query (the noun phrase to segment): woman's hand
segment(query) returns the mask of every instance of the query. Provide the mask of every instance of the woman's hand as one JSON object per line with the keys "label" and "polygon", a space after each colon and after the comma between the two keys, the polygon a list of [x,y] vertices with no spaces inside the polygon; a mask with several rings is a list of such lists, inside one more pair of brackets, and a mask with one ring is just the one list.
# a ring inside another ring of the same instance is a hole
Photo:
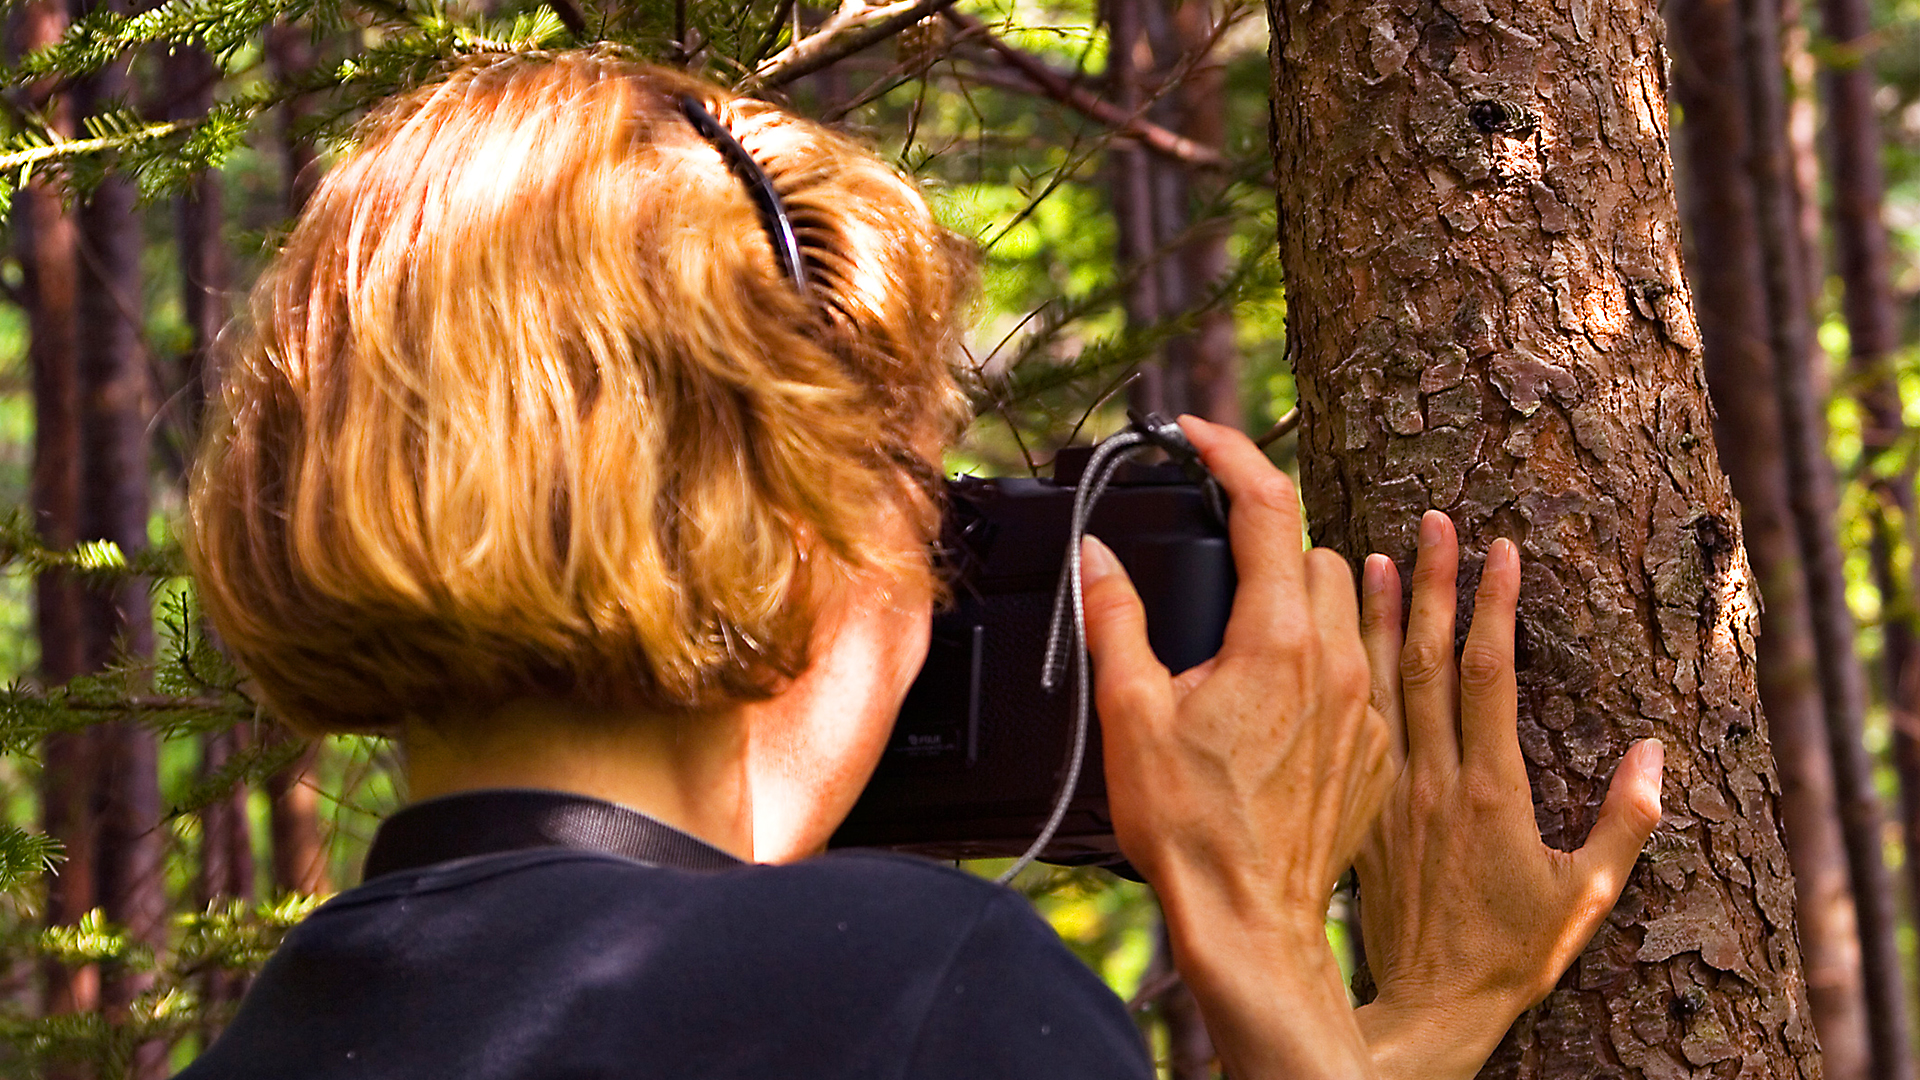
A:
{"label": "woman's hand", "polygon": [[1569,854],[1545,846],[1537,831],[1526,766],[1518,742],[1513,628],[1520,580],[1518,552],[1508,540],[1495,540],[1484,565],[1471,629],[1456,669],[1453,647],[1458,544],[1451,521],[1442,513],[1428,512],[1421,525],[1410,616],[1402,643],[1399,574],[1386,556],[1370,556],[1363,575],[1364,632],[1373,674],[1373,701],[1394,733],[1393,757],[1398,774],[1376,826],[1359,854],[1362,934],[1380,997],[1358,1014],[1381,1076],[1473,1077],[1518,1014],[1545,997],[1611,911],[1646,840],[1659,821],[1663,747],[1655,739],[1638,742],[1624,755],[1586,846]]}
{"label": "woman's hand", "polygon": [[1174,677],[1149,649],[1141,604],[1114,557],[1094,540],[1084,550],[1087,621],[1114,827],[1124,853],[1159,890],[1180,971],[1201,1004],[1210,1033],[1235,1079],[1366,1075],[1372,1070],[1323,932],[1327,900],[1363,840],[1387,789],[1388,724],[1369,705],[1368,659],[1361,642],[1353,578],[1345,561],[1331,551],[1302,552],[1299,503],[1291,483],[1243,434],[1185,417],[1182,428],[1231,498],[1229,529],[1239,583],[1223,644],[1216,658]]}

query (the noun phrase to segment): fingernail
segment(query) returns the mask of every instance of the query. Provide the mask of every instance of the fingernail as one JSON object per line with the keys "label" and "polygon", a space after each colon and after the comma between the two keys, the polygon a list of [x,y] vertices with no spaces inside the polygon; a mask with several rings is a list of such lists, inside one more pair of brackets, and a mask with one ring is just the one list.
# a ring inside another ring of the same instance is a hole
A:
{"label": "fingernail", "polygon": [[1517,565],[1518,555],[1516,546],[1512,541],[1505,538],[1499,538],[1494,541],[1489,550],[1488,562],[1491,568],[1499,572],[1505,572]]}
{"label": "fingernail", "polygon": [[1363,566],[1362,585],[1364,594],[1368,596],[1376,595],[1384,590],[1386,582],[1386,570],[1389,560],[1385,555],[1376,553],[1368,556]]}
{"label": "fingernail", "polygon": [[1091,535],[1083,536],[1081,549],[1082,561],[1082,584],[1089,584],[1104,579],[1120,569],[1118,560],[1107,546],[1097,538]]}
{"label": "fingernail", "polygon": [[1442,537],[1444,514],[1436,510],[1430,510],[1423,515],[1420,527],[1418,544],[1423,549],[1433,547],[1439,543]]}

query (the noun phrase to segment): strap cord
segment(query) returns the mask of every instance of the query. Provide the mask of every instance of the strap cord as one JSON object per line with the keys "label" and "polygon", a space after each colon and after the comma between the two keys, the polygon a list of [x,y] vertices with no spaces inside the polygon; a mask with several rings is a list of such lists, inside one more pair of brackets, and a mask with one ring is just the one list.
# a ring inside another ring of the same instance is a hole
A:
{"label": "strap cord", "polygon": [[[1034,861],[1050,843],[1064,819],[1080,781],[1089,733],[1090,705],[1090,659],[1087,652],[1081,547],[1094,506],[1126,460],[1143,450],[1157,446],[1184,464],[1198,462],[1198,453],[1175,423],[1151,413],[1133,418],[1131,427],[1102,441],[1094,450],[1076,488],[1062,571],[1058,581],[1042,673],[1042,688],[1050,693],[1058,690],[1070,662],[1074,670],[1073,733],[1063,778],[1047,822],[1029,848],[996,880],[1005,885]],[[1209,494],[1213,497],[1212,480],[1208,478]]]}

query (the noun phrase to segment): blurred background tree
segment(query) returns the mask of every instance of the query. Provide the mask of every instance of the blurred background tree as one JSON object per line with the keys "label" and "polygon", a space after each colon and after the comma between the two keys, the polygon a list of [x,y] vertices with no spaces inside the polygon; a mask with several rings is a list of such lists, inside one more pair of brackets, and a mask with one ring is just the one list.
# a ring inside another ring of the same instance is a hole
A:
{"label": "blurred background tree", "polygon": [[[969,353],[980,417],[948,465],[983,473],[1043,471],[1056,449],[1113,431],[1127,405],[1198,413],[1257,432],[1286,430],[1294,402],[1269,144],[1268,12],[1242,0],[898,0],[892,3],[527,0],[19,0],[9,8],[7,90],[0,108],[0,180],[11,238],[0,264],[0,504],[17,508],[0,529],[0,666],[9,683],[0,718],[0,1073],[97,1079],[164,1077],[212,1038],[278,934],[329,891],[354,884],[375,822],[404,799],[388,744],[365,738],[303,743],[277,728],[203,634],[177,557],[183,480],[221,330],[358,115],[468,53],[606,43],[773,99],[857,134],[925,185],[943,221],[980,241],[985,260]],[[1904,838],[1920,828],[1920,690],[1914,457],[1920,381],[1920,5],[1673,0],[1668,6],[1683,217],[1727,471],[1747,511],[1747,550],[1767,598],[1759,673],[1782,767],[1784,816],[1818,1026],[1832,1077],[1911,1076],[1916,883]],[[1212,1076],[1211,1047],[1168,962],[1150,891],[1097,872],[1035,868],[1020,883],[1066,939],[1134,1008],[1168,1077]],[[1336,898],[1328,933],[1349,965],[1364,966],[1346,894]],[[1443,40],[1457,4],[1406,4],[1426,40]],[[1279,436],[1269,452],[1292,468],[1292,440]],[[1799,379],[1797,406],[1775,389]]]}

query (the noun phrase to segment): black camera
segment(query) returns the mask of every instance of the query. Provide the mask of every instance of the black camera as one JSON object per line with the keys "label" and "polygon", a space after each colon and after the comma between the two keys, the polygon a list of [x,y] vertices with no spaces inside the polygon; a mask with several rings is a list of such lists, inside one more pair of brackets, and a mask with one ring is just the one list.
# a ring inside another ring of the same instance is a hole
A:
{"label": "black camera", "polygon": [[[1075,512],[1075,493],[1093,448],[1075,448],[1056,458],[1054,479],[964,477],[951,481],[943,535],[953,602],[934,617],[929,655],[901,710],[883,759],[855,808],[831,841],[833,847],[883,847],[950,859],[1019,856],[1040,836],[1074,759],[1074,692],[1069,684],[1045,691],[1042,674]],[[1144,601],[1150,644],[1161,661],[1177,673],[1217,653],[1230,612],[1236,580],[1219,491],[1196,465],[1169,464],[1120,464],[1092,506],[1085,528],[1116,552]],[[1060,865],[1104,865],[1127,872],[1110,824],[1096,724],[1087,738],[1085,760],[1059,826],[1037,858]]]}

